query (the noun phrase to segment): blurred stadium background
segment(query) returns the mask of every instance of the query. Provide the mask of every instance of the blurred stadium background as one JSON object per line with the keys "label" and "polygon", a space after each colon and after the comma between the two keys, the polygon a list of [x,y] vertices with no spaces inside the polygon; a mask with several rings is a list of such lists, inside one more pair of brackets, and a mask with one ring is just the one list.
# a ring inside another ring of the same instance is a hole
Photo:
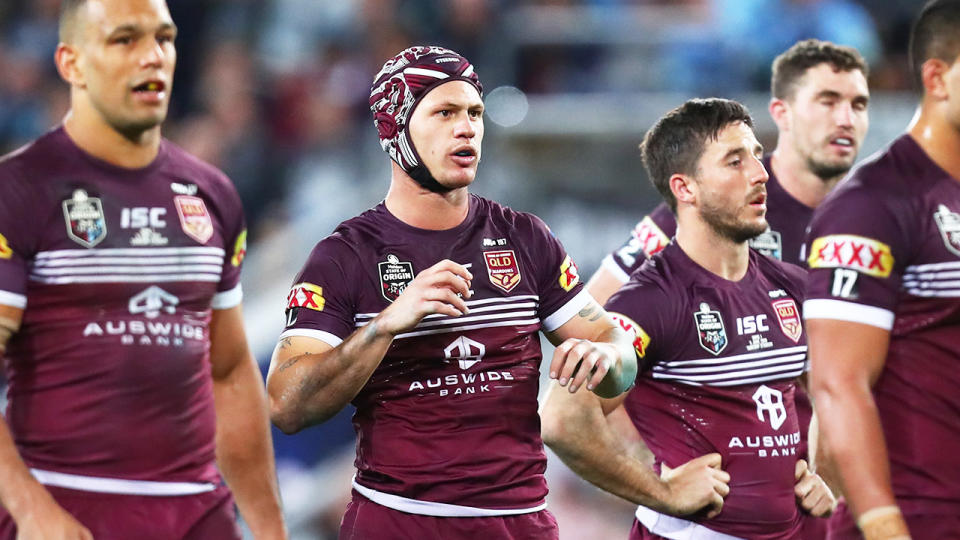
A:
{"label": "blurred stadium background", "polygon": [[[769,65],[775,56],[799,39],[814,37],[857,47],[871,64],[871,127],[860,159],[882,147],[905,127],[914,110],[906,57],[909,22],[923,2],[916,0],[167,0],[180,31],[177,43],[179,56],[171,113],[164,135],[230,174],[244,200],[251,240],[243,281],[250,343],[264,370],[282,325],[286,290],[314,244],[342,221],[380,202],[390,179],[388,160],[378,144],[366,104],[371,78],[385,60],[411,44],[438,44],[454,49],[472,59],[486,89],[487,114],[483,161],[474,192],[543,217],[568,248],[586,278],[597,268],[603,256],[621,243],[640,216],[660,201],[644,175],[636,147],[649,125],[664,112],[691,97],[723,96],[743,101],[754,113],[761,141],[769,151],[777,135],[766,110],[769,97]],[[67,87],[58,78],[52,61],[60,0],[0,0],[0,152],[7,153],[59,123],[68,105]],[[291,437],[274,431],[284,504],[294,540],[334,538],[349,492],[353,452],[353,434],[347,410],[332,421]],[[563,539],[625,538],[632,519],[632,506],[582,483],[551,455],[548,470],[551,509],[558,517]]]}

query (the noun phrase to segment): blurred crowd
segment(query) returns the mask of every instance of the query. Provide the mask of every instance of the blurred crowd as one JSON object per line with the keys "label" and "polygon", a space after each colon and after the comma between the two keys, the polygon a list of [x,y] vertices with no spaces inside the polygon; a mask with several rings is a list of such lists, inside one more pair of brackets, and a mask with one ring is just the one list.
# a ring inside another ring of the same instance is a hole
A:
{"label": "blurred crowd", "polygon": [[[311,246],[343,219],[377,203],[385,190],[389,163],[377,143],[367,104],[370,82],[384,60],[413,43],[437,44],[459,51],[474,62],[487,91],[513,85],[529,97],[639,92],[734,96],[768,90],[770,60],[799,39],[815,37],[857,47],[871,64],[871,93],[910,90],[906,52],[910,19],[919,3],[910,0],[166,0],[179,29],[178,60],[170,117],[164,135],[228,173],[241,193],[250,230],[252,259],[243,283],[249,299],[271,294],[267,317],[280,321],[282,295]],[[0,153],[7,153],[59,123],[68,106],[68,92],[53,65],[60,0],[3,0],[0,4],[0,142]],[[348,413],[299,437],[278,436],[278,457],[292,465],[280,468],[286,506],[298,538],[324,538],[324,531],[335,531],[349,486],[351,433]],[[630,506],[585,485],[553,459],[547,475],[553,489],[551,504],[566,538],[622,537],[631,520]],[[492,196],[526,211],[549,203],[555,215],[588,215],[584,201],[544,197],[553,187],[497,181],[496,164],[480,171]],[[558,234],[575,254],[579,251],[560,226]],[[603,228],[604,213],[594,211],[591,218]],[[586,273],[595,268],[599,260],[580,263]],[[263,364],[269,359],[269,350],[255,350]],[[630,228],[611,226],[616,239]],[[602,253],[616,247],[613,243],[594,247]]]}

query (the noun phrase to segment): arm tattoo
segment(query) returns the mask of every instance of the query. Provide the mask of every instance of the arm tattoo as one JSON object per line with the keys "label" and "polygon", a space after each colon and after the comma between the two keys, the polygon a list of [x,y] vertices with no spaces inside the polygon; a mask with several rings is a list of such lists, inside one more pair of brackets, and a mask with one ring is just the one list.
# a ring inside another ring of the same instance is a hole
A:
{"label": "arm tattoo", "polygon": [[602,318],[603,314],[603,310],[599,308],[598,304],[594,302],[591,302],[579,311],[578,315],[582,318],[589,319],[590,322],[594,322]]}
{"label": "arm tattoo", "polygon": [[288,337],[282,339],[279,344],[279,348],[281,349],[285,349],[291,346],[291,339],[292,338]]}
{"label": "arm tattoo", "polygon": [[279,366],[277,370],[278,373],[282,372],[289,368],[293,366],[306,356],[309,356],[306,354],[298,355],[288,360]]}

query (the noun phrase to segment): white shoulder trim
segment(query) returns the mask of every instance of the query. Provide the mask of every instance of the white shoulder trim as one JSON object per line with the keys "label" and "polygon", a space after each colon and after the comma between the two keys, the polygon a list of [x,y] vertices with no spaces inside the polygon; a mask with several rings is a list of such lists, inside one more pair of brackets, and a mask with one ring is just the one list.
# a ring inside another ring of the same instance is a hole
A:
{"label": "white shoulder trim", "polygon": [[636,509],[635,516],[638,521],[652,533],[671,540],[744,540],[740,538],[715,531],[697,523],[659,513],[641,505]]}
{"label": "white shoulder trim", "polygon": [[519,509],[491,509],[479,508],[435,502],[411,499],[378,491],[361,485],[354,478],[352,482],[353,488],[359,493],[373,502],[392,509],[412,514],[442,517],[482,517],[512,515],[524,514],[537,512],[546,508],[546,502],[534,507]]}
{"label": "white shoulder trim", "polygon": [[601,267],[607,270],[622,284],[626,283],[631,277],[618,265],[613,256],[613,254],[609,254],[601,261]]}
{"label": "white shoulder trim", "polygon": [[6,305],[21,309],[25,309],[27,304],[27,297],[24,295],[1,290],[0,291],[0,304]]}
{"label": "white shoulder trim", "polygon": [[590,302],[595,300],[585,288],[583,290],[562,306],[551,314],[542,320],[542,327],[544,331],[551,332],[555,330],[571,319],[574,315]]}
{"label": "white shoulder trim", "polygon": [[892,311],[882,308],[845,301],[828,299],[808,299],[803,304],[803,313],[804,319],[832,319],[860,323],[881,328],[887,330],[891,330],[896,316]]}
{"label": "white shoulder trim", "polygon": [[287,337],[306,337],[318,340],[328,344],[333,347],[339,346],[343,341],[343,339],[331,333],[323,331],[303,328],[295,328],[284,331],[279,337],[281,340]]}
{"label": "white shoulder trim", "polygon": [[213,297],[211,305],[212,309],[221,310],[233,308],[241,304],[243,299],[243,294],[241,285],[237,283],[237,286],[229,290],[217,293]]}

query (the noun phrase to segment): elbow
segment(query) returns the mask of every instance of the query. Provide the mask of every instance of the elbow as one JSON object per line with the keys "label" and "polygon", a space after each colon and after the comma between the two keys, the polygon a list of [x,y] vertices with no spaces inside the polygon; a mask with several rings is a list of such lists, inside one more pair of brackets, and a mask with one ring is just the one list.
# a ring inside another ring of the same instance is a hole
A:
{"label": "elbow", "polygon": [[548,401],[541,411],[541,437],[545,445],[557,452],[558,448],[562,447],[566,437],[566,429],[565,427],[568,423],[563,412],[565,408],[552,405]]}
{"label": "elbow", "polygon": [[279,429],[285,434],[290,435],[294,434],[302,430],[306,426],[295,409],[282,398],[277,398],[272,395],[269,398],[269,414],[271,423]]}

